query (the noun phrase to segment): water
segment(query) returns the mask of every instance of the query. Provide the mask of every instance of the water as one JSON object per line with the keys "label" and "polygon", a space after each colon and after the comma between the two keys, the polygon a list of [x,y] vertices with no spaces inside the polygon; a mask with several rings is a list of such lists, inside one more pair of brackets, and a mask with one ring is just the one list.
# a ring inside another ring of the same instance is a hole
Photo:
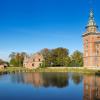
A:
{"label": "water", "polygon": [[100,100],[100,78],[99,76],[89,75],[85,75],[77,73],[16,73],[12,74],[2,75],[0,77],[0,100]]}

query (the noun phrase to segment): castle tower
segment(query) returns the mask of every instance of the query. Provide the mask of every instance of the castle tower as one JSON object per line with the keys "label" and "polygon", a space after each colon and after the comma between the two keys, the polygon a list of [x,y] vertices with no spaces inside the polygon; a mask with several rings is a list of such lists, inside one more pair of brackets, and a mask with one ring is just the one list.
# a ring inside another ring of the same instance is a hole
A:
{"label": "castle tower", "polygon": [[86,27],[86,31],[83,35],[83,39],[84,53],[84,59],[83,57],[84,61],[84,67],[91,68],[100,67],[100,33],[97,31],[98,27],[95,22],[94,17],[93,9],[91,9],[90,12],[89,19],[88,23]]}

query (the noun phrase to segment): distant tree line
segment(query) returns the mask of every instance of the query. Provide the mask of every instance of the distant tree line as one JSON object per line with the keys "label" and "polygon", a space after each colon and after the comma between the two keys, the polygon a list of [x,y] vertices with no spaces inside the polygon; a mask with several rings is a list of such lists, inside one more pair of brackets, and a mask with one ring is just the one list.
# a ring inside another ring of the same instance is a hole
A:
{"label": "distant tree line", "polygon": [[61,48],[51,49],[47,49],[47,48],[42,50],[39,52],[43,55],[44,59],[43,66],[46,67],[52,66],[53,67],[57,67],[55,66],[59,67],[61,66],[64,67],[62,66],[69,67],[79,67],[83,66],[83,54],[79,51],[78,50],[74,51],[72,55],[69,55],[69,50],[65,48]]}
{"label": "distant tree line", "polygon": [[[57,67],[55,66],[60,67],[79,67],[83,66],[83,54],[79,51],[78,50],[74,51],[70,56],[69,54],[69,50],[65,48],[63,48],[59,47],[61,48],[50,49],[46,48],[41,50],[39,53],[43,55],[44,60],[42,66],[43,67]],[[24,65],[23,64],[24,57],[28,55],[28,54],[24,52],[20,53],[17,53],[13,52],[9,55],[10,59],[10,66],[20,67]]]}
{"label": "distant tree line", "polygon": [[23,64],[24,58],[27,54],[25,52],[19,53],[12,52],[9,56],[10,58],[10,63],[9,61],[10,65],[10,66],[15,67],[23,67]]}

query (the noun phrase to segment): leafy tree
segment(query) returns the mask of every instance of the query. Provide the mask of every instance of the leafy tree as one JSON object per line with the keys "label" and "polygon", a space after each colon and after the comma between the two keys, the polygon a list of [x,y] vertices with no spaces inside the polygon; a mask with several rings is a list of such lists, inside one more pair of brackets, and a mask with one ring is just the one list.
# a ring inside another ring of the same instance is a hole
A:
{"label": "leafy tree", "polygon": [[68,55],[65,59],[65,65],[66,67],[70,67],[71,65],[71,59]]}
{"label": "leafy tree", "polygon": [[19,67],[23,66],[23,61],[25,56],[27,56],[27,54],[25,52],[19,53],[12,52],[9,56],[11,58],[10,61],[10,65],[15,67]]}
{"label": "leafy tree", "polygon": [[46,67],[51,66],[52,63],[51,50],[46,48],[44,50],[43,48],[40,52],[43,56],[44,60],[43,63],[43,67]]}
{"label": "leafy tree", "polygon": [[16,55],[16,54],[17,53],[13,52],[8,56],[12,59],[13,58],[14,59]]}
{"label": "leafy tree", "polygon": [[71,66],[79,67],[83,66],[83,54],[79,51],[78,50],[74,51],[74,52],[71,56]]}
{"label": "leafy tree", "polygon": [[39,52],[43,55],[44,59],[43,65],[45,65],[45,67],[56,66],[64,66],[68,65],[68,62],[66,62],[68,59],[69,58],[68,55],[69,54],[68,49],[64,48],[60,48],[52,49],[51,50],[46,48],[42,50]]}
{"label": "leafy tree", "polygon": [[53,49],[52,52],[52,60],[53,66],[65,66],[67,64],[66,61],[68,58],[67,59],[69,52],[69,50],[65,48],[55,48],[57,49]]}
{"label": "leafy tree", "polygon": [[0,64],[3,64],[4,62],[1,58],[0,60]]}

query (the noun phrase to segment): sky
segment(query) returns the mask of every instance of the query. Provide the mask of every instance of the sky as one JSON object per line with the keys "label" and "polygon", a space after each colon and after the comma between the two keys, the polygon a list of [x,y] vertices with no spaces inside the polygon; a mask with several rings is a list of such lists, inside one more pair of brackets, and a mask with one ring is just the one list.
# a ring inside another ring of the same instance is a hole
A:
{"label": "sky", "polygon": [[85,31],[85,27],[87,24],[89,16],[90,7],[92,6],[94,10],[95,19],[98,26],[100,26],[100,0],[93,0],[93,4],[90,0],[0,0],[0,58],[5,59],[3,60],[8,60],[8,55],[12,52],[26,52],[30,54],[39,51],[44,48],[48,48],[50,49],[60,47],[68,48],[70,53],[71,53],[76,50],[83,51],[82,39],[82,35]]}

